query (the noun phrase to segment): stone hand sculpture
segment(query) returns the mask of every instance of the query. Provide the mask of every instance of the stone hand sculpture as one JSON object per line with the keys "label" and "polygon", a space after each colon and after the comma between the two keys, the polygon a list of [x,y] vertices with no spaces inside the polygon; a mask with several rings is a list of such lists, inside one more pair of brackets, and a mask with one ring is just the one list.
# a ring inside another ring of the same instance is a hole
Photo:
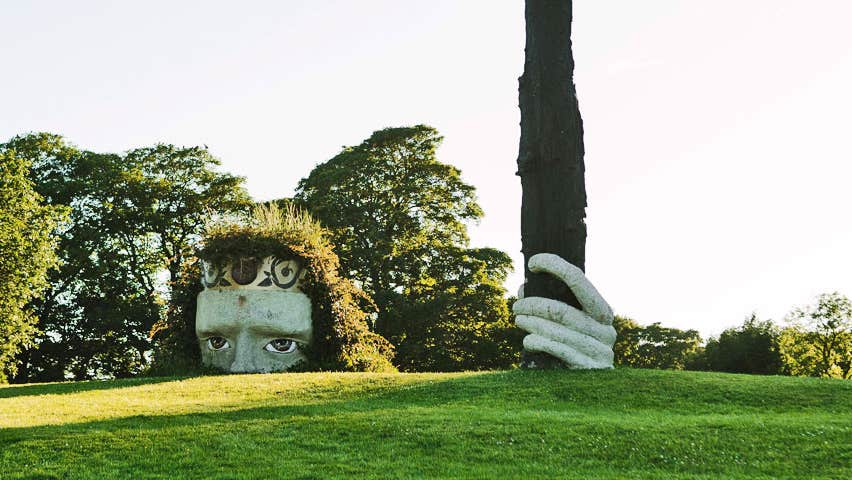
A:
{"label": "stone hand sculpture", "polygon": [[533,297],[523,298],[523,287],[513,308],[517,326],[530,333],[522,340],[526,351],[547,353],[561,360],[570,368],[585,369],[613,368],[613,346],[617,334],[612,326],[613,314],[610,307],[580,269],[555,254],[535,254],[529,261],[529,270],[538,273],[549,273],[560,279],[568,286],[582,306],[580,310],[561,302],[547,298]]}

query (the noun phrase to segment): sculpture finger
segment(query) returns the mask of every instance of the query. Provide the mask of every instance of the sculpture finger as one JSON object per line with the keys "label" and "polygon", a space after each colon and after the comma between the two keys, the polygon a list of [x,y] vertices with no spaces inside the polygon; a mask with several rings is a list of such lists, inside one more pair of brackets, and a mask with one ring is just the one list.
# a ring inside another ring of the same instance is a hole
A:
{"label": "sculpture finger", "polygon": [[570,347],[596,362],[612,364],[613,358],[613,352],[610,347],[593,338],[551,321],[537,317],[522,315],[516,317],[516,325],[526,331]]}
{"label": "sculpture finger", "polygon": [[555,357],[561,360],[571,368],[584,369],[598,369],[613,368],[611,363],[603,363],[590,358],[569,346],[546,338],[535,334],[530,334],[525,337],[523,341],[524,348],[529,351],[546,353]]}
{"label": "sculpture finger", "polygon": [[592,318],[584,312],[559,301],[540,297],[530,297],[516,301],[513,306],[513,312],[517,315],[525,315],[539,317],[551,320],[579,332],[590,336],[607,345],[612,345],[616,337],[616,330],[610,325],[605,325]]}
{"label": "sculpture finger", "polygon": [[613,313],[611,308],[596,289],[586,277],[582,270],[554,254],[542,253],[530,257],[529,266],[530,271],[538,273],[544,272],[552,274],[563,281],[571,290],[585,311],[592,317],[604,324],[609,325],[613,322]]}

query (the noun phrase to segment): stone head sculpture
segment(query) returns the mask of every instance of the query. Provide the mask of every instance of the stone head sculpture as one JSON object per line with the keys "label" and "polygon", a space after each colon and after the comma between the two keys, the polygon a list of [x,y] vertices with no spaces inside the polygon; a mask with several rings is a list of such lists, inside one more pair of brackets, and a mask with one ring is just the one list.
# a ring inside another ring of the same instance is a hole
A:
{"label": "stone head sculpture", "polygon": [[235,373],[252,373],[300,370],[374,371],[393,371],[393,347],[386,339],[370,331],[365,308],[373,303],[368,296],[349,280],[338,275],[339,260],[326,236],[326,231],[307,214],[292,207],[284,210],[271,206],[257,208],[250,221],[229,223],[209,227],[202,247],[197,253],[202,262],[202,290],[197,296],[196,331],[203,365]]}
{"label": "stone head sculpture", "polygon": [[302,260],[295,258],[284,259],[268,256],[263,258],[243,257],[221,266],[204,262],[202,272],[202,282],[204,289],[198,296],[196,323],[196,333],[199,340],[203,364],[233,373],[285,371],[308,361],[304,351],[311,342],[313,333],[311,300],[300,288],[304,272]]}

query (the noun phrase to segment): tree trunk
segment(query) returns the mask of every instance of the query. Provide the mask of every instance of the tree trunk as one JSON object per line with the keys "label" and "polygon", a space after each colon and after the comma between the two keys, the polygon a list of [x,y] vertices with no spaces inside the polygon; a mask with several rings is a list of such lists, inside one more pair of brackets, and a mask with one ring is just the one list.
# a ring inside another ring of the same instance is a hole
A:
{"label": "tree trunk", "polygon": [[13,378],[10,379],[10,383],[19,384],[29,383],[30,357],[33,348],[28,348],[19,353],[16,360],[20,365],[16,374]]}
{"label": "tree trunk", "polygon": [[[583,128],[573,81],[574,64],[571,46],[572,0],[525,0],[526,40],[524,73],[519,80],[519,104],[521,112],[521,135],[518,162],[518,172],[522,185],[521,234],[526,276],[525,295],[552,298],[579,307],[578,303],[566,286],[550,276],[529,272],[527,264],[530,257],[538,253],[552,253],[585,270],[585,242],[586,238]],[[525,352],[525,364],[533,359],[540,365],[554,362],[550,356]]]}

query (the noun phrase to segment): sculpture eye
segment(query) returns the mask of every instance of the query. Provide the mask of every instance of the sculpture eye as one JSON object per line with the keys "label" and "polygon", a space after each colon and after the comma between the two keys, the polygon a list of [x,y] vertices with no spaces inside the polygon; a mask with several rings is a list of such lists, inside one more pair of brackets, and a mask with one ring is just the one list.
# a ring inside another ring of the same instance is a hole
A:
{"label": "sculpture eye", "polygon": [[289,339],[282,339],[275,339],[269,342],[264,348],[264,350],[274,353],[291,353],[296,350],[296,342]]}
{"label": "sculpture eye", "polygon": [[225,338],[216,336],[217,337],[210,337],[207,341],[207,345],[210,350],[217,351],[223,350],[229,348],[230,346],[229,342]]}

